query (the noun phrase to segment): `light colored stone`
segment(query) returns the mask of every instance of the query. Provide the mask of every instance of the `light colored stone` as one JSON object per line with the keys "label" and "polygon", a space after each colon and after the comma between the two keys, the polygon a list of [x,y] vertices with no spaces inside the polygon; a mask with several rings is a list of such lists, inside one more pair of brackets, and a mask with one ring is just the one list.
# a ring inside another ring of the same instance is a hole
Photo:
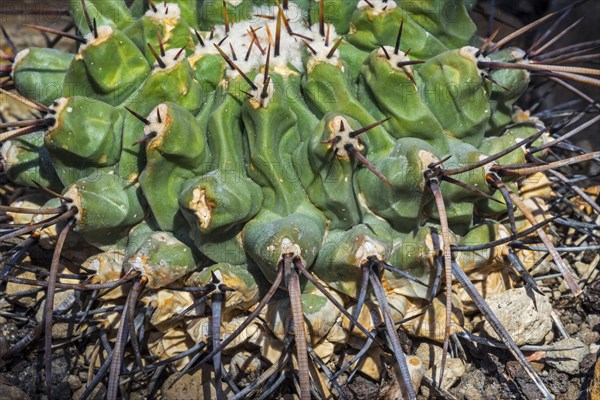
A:
{"label": "light colored stone", "polygon": [[565,329],[568,334],[571,335],[572,335],[578,332],[579,330],[579,326],[576,326],[578,325],[571,323],[569,323],[565,325]]}
{"label": "light colored stone", "polygon": [[[465,374],[466,370],[465,363],[464,365],[463,361],[457,358],[447,358],[441,387],[448,390]],[[434,380],[438,381],[441,373],[441,369],[438,365],[432,369],[430,369],[425,373],[430,377],[435,376]]]}
{"label": "light colored stone", "polygon": [[555,337],[554,332],[551,330],[546,336],[544,340],[544,344],[550,344],[554,341]]}
{"label": "light colored stone", "polygon": [[567,338],[554,343],[554,347],[567,350],[551,351],[546,352],[546,362],[560,371],[573,375],[578,374],[580,369],[580,364],[585,355],[589,354],[589,348],[581,340],[574,338]]}
{"label": "light colored stone", "polygon": [[424,342],[419,345],[416,351],[416,356],[420,359],[423,364],[423,366],[426,370],[430,369],[434,366],[439,364],[441,361],[443,351],[442,347],[432,343]]}
{"label": "light colored stone", "polygon": [[596,331],[593,331],[588,329],[579,333],[581,334],[578,335],[583,341],[588,346],[594,343],[596,343],[600,341],[600,333]]}
{"label": "light colored stone", "polygon": [[[371,348],[358,364],[354,363],[353,367],[358,369],[361,373],[375,381],[380,381],[382,374],[382,370],[384,370],[384,363],[386,359],[386,355],[380,347],[372,346]],[[352,359],[355,356],[347,352],[342,360],[344,364]]]}
{"label": "light colored stone", "polygon": [[[550,314],[552,309],[550,302],[546,297],[534,292],[537,308],[529,297],[524,288],[512,289],[500,294],[494,295],[488,298],[487,302],[493,312],[516,343],[517,345],[536,344],[543,343],[546,336],[552,328],[552,319]],[[487,321],[484,325],[484,329],[487,335],[497,340],[500,339]]]}
{"label": "light colored stone", "polygon": [[534,277],[547,275],[547,274],[551,273],[552,269],[552,263],[547,259],[543,261],[530,273],[534,276]]}
{"label": "light colored stone", "polygon": [[81,387],[82,387],[82,383],[80,379],[77,375],[69,375],[66,380],[70,387],[72,391],[75,391]]}

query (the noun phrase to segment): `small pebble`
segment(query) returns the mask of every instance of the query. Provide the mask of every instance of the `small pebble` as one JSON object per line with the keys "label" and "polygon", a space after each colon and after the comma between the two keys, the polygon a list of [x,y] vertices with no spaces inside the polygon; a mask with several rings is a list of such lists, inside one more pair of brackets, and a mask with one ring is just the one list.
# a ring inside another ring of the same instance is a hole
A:
{"label": "small pebble", "polygon": [[584,323],[581,323],[580,328],[581,331],[588,330],[590,329],[590,327],[586,322],[582,322]]}
{"label": "small pebble", "polygon": [[567,391],[565,394],[557,396],[556,400],[571,400],[575,399],[580,398],[580,392],[579,385],[572,383],[570,383]]}
{"label": "small pebble", "polygon": [[560,372],[555,369],[549,371],[548,388],[555,395],[559,395],[567,392],[569,383],[568,375]]}
{"label": "small pebble", "polygon": [[420,344],[416,351],[416,356],[420,359],[423,364],[423,367],[427,370],[440,363],[443,351],[441,347],[432,343],[425,342]]}
{"label": "small pebble", "polygon": [[592,353],[585,355],[581,362],[580,367],[580,373],[584,375],[588,374],[591,371],[595,364],[597,360],[597,356],[595,353]]}
{"label": "small pebble", "polygon": [[566,281],[564,280],[562,280],[558,288],[558,290],[562,293],[566,293],[570,292],[570,289],[566,283]]}
{"label": "small pebble", "polygon": [[78,389],[82,386],[82,383],[78,376],[74,375],[69,375],[66,379],[66,380],[70,387],[72,391],[76,391]]}
{"label": "small pebble", "polygon": [[565,325],[565,329],[566,331],[569,335],[573,335],[578,332],[579,332],[579,326],[576,326],[578,325],[571,323],[569,323]]}
{"label": "small pebble", "polygon": [[[465,374],[466,370],[465,365],[461,359],[455,358],[447,358],[446,364],[443,376],[442,384],[441,386],[445,389],[449,389]],[[431,377],[434,375],[433,372],[435,372],[435,379],[438,379],[441,372],[441,368],[435,367],[435,371],[431,369],[427,370],[425,374]]]}
{"label": "small pebble", "polygon": [[592,344],[597,343],[600,339],[600,333],[596,331],[586,330],[585,332],[581,331],[579,335],[584,343],[589,346]]}
{"label": "small pebble", "polygon": [[[552,310],[550,302],[546,297],[534,292],[536,304],[535,305],[524,288],[510,289],[505,292],[491,296],[486,299],[490,308],[519,347],[528,344],[532,345],[535,344],[543,343],[546,336],[551,331],[553,322],[550,314]],[[486,334],[499,341],[499,339],[496,333],[486,321],[484,328]]]}
{"label": "small pebble", "polygon": [[484,372],[479,369],[473,371],[468,373],[463,376],[459,385],[451,391],[459,398],[463,398],[466,400],[485,400],[484,393],[483,393],[485,385],[485,377]]}
{"label": "small pebble", "polygon": [[589,263],[585,263],[580,261],[576,261],[578,262],[575,262],[574,266],[579,276],[585,276],[587,272],[589,267]]}
{"label": "small pebble", "polygon": [[560,300],[561,296],[562,296],[561,292],[557,290],[552,292],[553,300],[556,301]]}
{"label": "small pebble", "polygon": [[589,354],[589,350],[588,346],[578,339],[574,338],[570,338],[561,340],[555,343],[554,346],[566,350],[552,351],[548,351],[546,354],[546,362],[560,371],[572,375],[578,374],[580,369],[580,364],[585,355]]}
{"label": "small pebble", "polygon": [[588,314],[586,318],[586,320],[587,324],[592,328],[590,329],[600,329],[600,315],[598,314]]}

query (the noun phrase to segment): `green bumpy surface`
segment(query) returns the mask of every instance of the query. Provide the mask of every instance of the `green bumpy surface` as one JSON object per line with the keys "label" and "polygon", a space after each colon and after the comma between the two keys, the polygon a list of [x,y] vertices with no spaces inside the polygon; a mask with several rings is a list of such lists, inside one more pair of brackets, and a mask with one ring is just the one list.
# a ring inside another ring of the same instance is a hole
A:
{"label": "green bumpy surface", "polygon": [[[423,175],[429,164],[452,155],[445,165],[449,168],[476,162],[538,131],[532,123],[511,124],[512,105],[529,85],[525,71],[499,71],[491,73],[498,86],[481,77],[475,48],[468,47],[476,30],[462,1],[386,2],[373,0],[374,9],[356,0],[323,0],[326,16],[331,22],[329,43],[318,33],[319,1],[290,2],[287,13],[293,28],[311,20],[312,42],[316,55],[283,25],[284,46],[302,46],[298,60],[285,61],[272,50],[269,89],[264,97],[248,85],[213,48],[216,43],[233,59],[223,28],[225,20],[222,0],[180,0],[158,5],[158,12],[146,11],[139,0],[129,8],[121,1],[86,0],[90,16],[97,21],[99,38],[90,33],[79,0],[72,0],[72,13],[78,28],[88,39],[75,55],[35,48],[16,58],[13,75],[17,90],[55,109],[51,128],[4,145],[8,177],[24,185],[39,183],[75,198],[80,209],[78,231],[87,241],[104,249],[126,245],[126,268],[139,268],[151,277],[149,287],[163,287],[201,267],[253,271],[256,267],[271,281],[282,253],[297,253],[324,283],[353,299],[358,295],[361,262],[372,255],[406,270],[427,283],[430,279],[429,249],[420,245],[438,224],[438,212]],[[448,183],[441,184],[453,233],[478,237],[477,221],[506,211],[505,206]],[[259,13],[278,16],[273,0],[227,1],[227,18],[235,30],[248,19],[259,34],[265,35],[264,20],[252,15]],[[385,118],[391,118],[351,142],[390,183],[385,183],[351,154],[336,150],[336,136],[360,129]],[[423,288],[385,272],[388,284],[405,297],[426,298]],[[486,187],[484,167],[454,177],[504,200]],[[239,67],[245,69],[244,53],[252,40],[247,32],[244,45],[235,42]],[[159,35],[164,45],[166,67],[157,64],[147,44],[160,52]],[[254,66],[244,71],[253,82],[262,84],[264,68]],[[524,163],[524,151],[518,150],[500,162]],[[401,20],[404,24],[400,53],[393,53]],[[495,53],[495,59],[510,60],[516,49]],[[266,40],[252,49],[252,58],[268,48]],[[325,57],[339,36],[344,38],[335,54]],[[126,111],[126,106],[147,119],[147,125]],[[397,66],[408,60],[421,60],[423,64]],[[200,44],[193,29],[199,30],[204,43]]]}

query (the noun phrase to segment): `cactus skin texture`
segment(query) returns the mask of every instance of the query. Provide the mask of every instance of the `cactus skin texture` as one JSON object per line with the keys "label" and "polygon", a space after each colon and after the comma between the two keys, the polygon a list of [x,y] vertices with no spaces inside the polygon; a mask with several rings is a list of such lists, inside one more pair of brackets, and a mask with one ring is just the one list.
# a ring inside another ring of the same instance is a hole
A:
{"label": "cactus skin texture", "polygon": [[[45,124],[35,133],[5,142],[2,151],[6,174],[14,183],[34,187],[39,184],[61,194],[77,212],[73,233],[110,255],[122,252],[122,257],[110,265],[136,281],[128,297],[180,287],[202,289],[212,302],[212,334],[202,336],[196,323],[172,312],[155,325],[162,331],[170,317],[176,320],[169,326],[189,338],[207,337],[213,347],[204,361],[213,361],[216,380],[221,380],[221,354],[231,348],[230,342],[220,346],[223,332],[232,333],[244,312],[260,311],[263,326],[255,320],[243,327],[249,343],[262,343],[262,358],[270,360],[273,345],[282,354],[290,324],[294,322],[301,399],[308,399],[306,346],[324,361],[330,360],[335,345],[347,343],[353,335],[363,341],[383,321],[388,329],[410,314],[431,313],[437,322],[407,325],[409,334],[447,343],[448,334],[460,331],[463,313],[478,310],[467,298],[449,315],[447,301],[460,301],[437,291],[443,263],[438,254],[451,245],[466,246],[493,242],[532,227],[523,223],[514,233],[506,219],[507,199],[497,185],[490,185],[491,166],[529,163],[525,146],[518,147],[498,160],[450,176],[462,186],[439,177],[439,164],[447,171],[474,164],[523,141],[534,147],[548,141],[546,132],[528,140],[546,127],[540,120],[514,117],[513,105],[529,86],[530,72],[524,69],[487,69],[490,62],[530,62],[522,51],[513,47],[483,53],[464,1],[302,0],[277,3],[266,0],[184,0],[127,7],[123,1],[72,0],[71,13],[83,40],[75,55],[51,49],[27,49],[16,55],[12,75],[17,92],[43,105]],[[475,283],[510,269],[505,247],[458,253],[454,260]],[[405,378],[409,367],[393,333],[388,332],[389,344],[403,379],[402,392],[412,400],[419,384]],[[260,303],[269,286],[284,283],[289,294]],[[110,372],[109,397],[115,396],[119,373]],[[507,174],[502,185],[518,195],[517,181]],[[152,301],[156,313],[165,311],[159,296]],[[366,308],[382,311],[377,318],[367,315]],[[446,206],[441,208],[435,194],[440,194]],[[217,383],[216,396],[225,396]],[[452,7],[452,19],[443,16]]]}

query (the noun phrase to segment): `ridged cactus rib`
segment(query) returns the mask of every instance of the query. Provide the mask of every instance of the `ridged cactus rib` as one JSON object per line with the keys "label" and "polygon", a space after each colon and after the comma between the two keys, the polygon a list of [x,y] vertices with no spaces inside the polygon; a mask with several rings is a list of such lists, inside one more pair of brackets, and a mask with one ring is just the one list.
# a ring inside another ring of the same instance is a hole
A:
{"label": "ridged cactus rib", "polygon": [[[102,299],[110,301],[129,295],[118,333],[118,355],[129,340],[142,370],[136,302],[139,297],[154,314],[149,322],[162,337],[148,349],[167,348],[169,330],[190,342],[205,341],[206,353],[192,353],[176,358],[178,370],[186,372],[213,361],[218,395],[223,395],[221,386],[223,354],[245,341],[257,346],[260,356],[274,365],[287,359],[298,372],[298,395],[305,400],[320,384],[310,388],[308,363],[326,366],[337,349],[360,340],[367,357],[395,360],[403,396],[414,400],[421,380],[412,378],[396,329],[400,322],[409,334],[445,343],[465,325],[465,315],[479,310],[497,326],[473,288],[506,290],[512,285],[502,281],[518,257],[508,243],[537,231],[574,292],[580,290],[542,227],[518,195],[527,196],[519,171],[551,168],[540,160],[553,153],[535,148],[548,142],[548,130],[540,119],[514,106],[530,85],[531,66],[540,63],[531,52],[499,46],[474,37],[475,27],[469,16],[471,1],[328,0],[181,0],[168,2],[72,0],[70,10],[79,35],[70,35],[81,44],[75,54],[33,47],[14,54],[10,76],[23,101],[43,116],[30,124],[6,124],[1,155],[6,175],[16,184],[43,188],[63,214],[4,235],[4,239],[68,220],[67,227],[89,244],[104,251],[88,259],[97,287],[133,281],[133,291],[119,290]],[[547,399],[549,393],[509,336],[499,334]],[[107,397],[116,400],[120,364],[112,364]],[[255,394],[261,379],[243,389],[237,396]],[[577,71],[553,75],[556,79],[578,78]],[[449,280],[462,267],[459,288]],[[546,201],[547,192],[534,190],[538,203]],[[296,352],[290,352],[293,328]],[[342,391],[336,379],[330,390]]]}

